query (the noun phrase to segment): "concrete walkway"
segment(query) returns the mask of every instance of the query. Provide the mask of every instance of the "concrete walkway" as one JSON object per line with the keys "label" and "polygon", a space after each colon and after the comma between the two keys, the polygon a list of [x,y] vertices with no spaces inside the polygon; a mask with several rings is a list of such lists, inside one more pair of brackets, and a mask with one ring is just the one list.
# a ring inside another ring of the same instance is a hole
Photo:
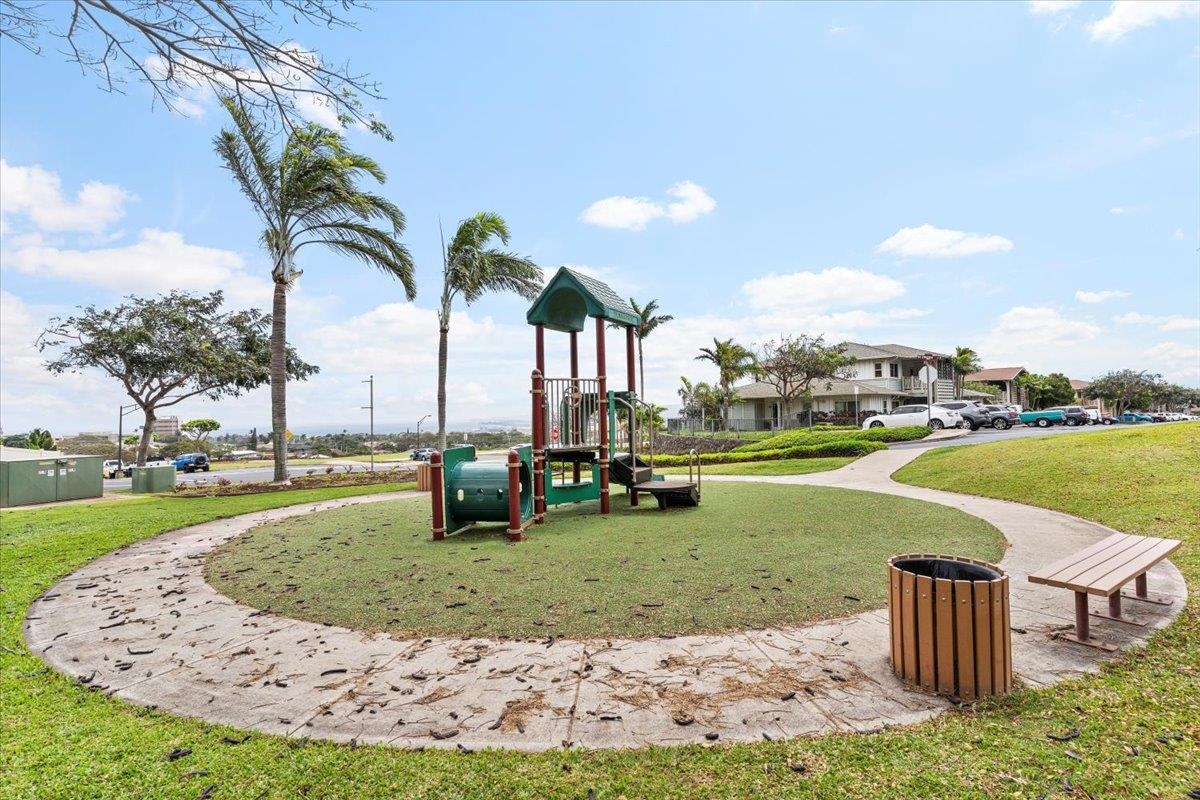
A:
{"label": "concrete walkway", "polygon": [[[425,498],[413,492],[294,506],[185,528],[112,552],[63,580],[30,607],[24,630],[29,649],[81,683],[137,704],[238,727],[286,735],[407,747],[500,747],[534,751],[563,747],[616,748],[712,741],[751,741],[839,731],[866,731],[925,719],[951,708],[949,701],[905,688],[890,674],[886,609],[802,627],[643,640],[529,641],[433,638],[406,640],[290,619],[237,604],[208,585],[202,575],[206,552],[260,523],[351,504]],[[1066,515],[1012,503],[899,485],[888,476],[920,451],[890,450],[873,454],[834,472],[757,480],[884,492],[956,507],[995,524],[1011,544],[1002,563],[1011,576],[1014,671],[1027,685],[1040,686],[1098,668],[1101,651],[1051,639],[1051,633],[1072,623],[1071,593],[1027,583],[1026,572],[1110,534],[1107,528]],[[1150,623],[1145,629],[1096,621],[1093,633],[1125,648],[1169,623],[1186,602],[1185,582],[1173,566],[1165,562],[1150,573],[1151,590],[1178,598],[1171,608],[1131,609]]]}

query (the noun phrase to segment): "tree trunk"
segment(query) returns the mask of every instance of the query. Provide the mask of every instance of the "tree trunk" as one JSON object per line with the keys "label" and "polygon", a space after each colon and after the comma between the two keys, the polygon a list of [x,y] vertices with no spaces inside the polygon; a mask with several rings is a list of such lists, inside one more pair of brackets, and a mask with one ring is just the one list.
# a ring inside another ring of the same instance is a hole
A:
{"label": "tree trunk", "polygon": [[287,429],[286,410],[286,297],[287,283],[276,279],[274,286],[270,343],[270,380],[272,436],[274,463],[274,482],[279,483],[287,483],[289,479],[287,468],[287,445],[285,433]]}
{"label": "tree trunk", "polygon": [[448,359],[448,343],[449,321],[447,314],[445,320],[439,323],[438,377],[437,398],[438,433],[437,445],[438,449],[444,451],[447,445],[446,410],[447,405],[446,386]]}
{"label": "tree trunk", "polygon": [[155,409],[152,407],[144,407],[144,423],[142,432],[140,438],[136,456],[136,465],[145,467],[149,448],[153,434],[153,428],[156,417]]}

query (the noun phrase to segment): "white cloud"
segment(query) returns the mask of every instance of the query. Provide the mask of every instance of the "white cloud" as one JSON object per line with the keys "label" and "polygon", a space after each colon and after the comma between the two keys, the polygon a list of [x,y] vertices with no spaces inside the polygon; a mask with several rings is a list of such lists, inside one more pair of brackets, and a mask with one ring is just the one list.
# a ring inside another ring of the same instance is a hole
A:
{"label": "white cloud", "polygon": [[981,234],[938,228],[927,223],[914,228],[904,227],[876,247],[876,252],[916,257],[950,257],[1009,251],[1013,249],[1013,243],[1005,237],[991,234]]}
{"label": "white cloud", "polygon": [[672,185],[665,193],[674,200],[665,204],[646,197],[612,196],[594,202],[579,215],[580,221],[601,227],[631,230],[642,230],[655,219],[666,218],[677,224],[687,224],[715,210],[717,204],[704,188],[688,179]]}
{"label": "white cloud", "polygon": [[1037,15],[1053,15],[1072,10],[1081,5],[1082,0],[1029,0],[1028,6],[1030,14]]}
{"label": "white cloud", "polygon": [[1115,215],[1122,215],[1128,213],[1129,209],[1127,207],[1119,206],[1115,206],[1109,209],[1109,213]]}
{"label": "white cloud", "polygon": [[691,181],[686,180],[675,184],[666,191],[669,196],[676,198],[675,202],[669,203],[666,208],[667,215],[674,223],[683,224],[689,223],[704,215],[711,213],[716,207],[716,201],[700,186]]}
{"label": "white cloud", "polygon": [[1152,26],[1159,21],[1183,18],[1200,14],[1200,4],[1190,0],[1116,0],[1110,6],[1107,15],[1089,25],[1092,40],[1108,43],[1117,42],[1131,32],[1140,28]]}
{"label": "white cloud", "polygon": [[123,293],[132,292],[142,294],[165,292],[175,289],[198,291],[224,290],[229,301],[238,305],[251,303],[261,308],[270,306],[271,284],[267,278],[253,275],[247,270],[243,257],[236,252],[186,243],[180,233],[143,228],[136,243],[121,246],[91,249],[68,249],[39,244],[31,244],[5,252],[4,267],[26,274],[84,283]]}
{"label": "white cloud", "polygon": [[[72,200],[64,196],[60,176],[37,166],[15,166],[0,158],[0,217],[19,214],[25,216],[40,231],[55,233],[62,232],[84,232],[98,234],[125,215],[125,204],[137,198],[116,185],[95,181],[84,183]],[[5,232],[9,233],[10,222],[5,221]]]}
{"label": "white cloud", "polygon": [[1200,348],[1194,344],[1184,344],[1176,342],[1161,342],[1146,349],[1144,356],[1149,359],[1153,368],[1174,376],[1178,379],[1194,381],[1200,378]]}
{"label": "white cloud", "polygon": [[1074,361],[1072,352],[1092,349],[1089,344],[1101,334],[1101,328],[1092,321],[1065,318],[1056,308],[1016,306],[1000,315],[995,326],[978,348],[986,363],[996,365],[1021,364],[1035,371],[1047,370],[1062,371]]}
{"label": "white cloud", "polygon": [[781,275],[773,273],[745,282],[742,291],[751,307],[759,310],[778,311],[801,309],[817,310],[854,305],[880,303],[903,296],[905,292],[904,284],[893,278],[858,269],[843,267],[831,267],[818,272],[798,272]]}
{"label": "white cloud", "polygon": [[1124,325],[1150,325],[1163,332],[1171,332],[1195,330],[1200,330],[1200,318],[1179,315],[1159,316],[1142,314],[1138,312],[1129,312],[1112,318],[1114,322]]}
{"label": "white cloud", "polygon": [[1076,299],[1081,302],[1091,304],[1100,303],[1110,299],[1129,297],[1129,292],[1120,290],[1102,290],[1098,291],[1078,290],[1075,294]]}

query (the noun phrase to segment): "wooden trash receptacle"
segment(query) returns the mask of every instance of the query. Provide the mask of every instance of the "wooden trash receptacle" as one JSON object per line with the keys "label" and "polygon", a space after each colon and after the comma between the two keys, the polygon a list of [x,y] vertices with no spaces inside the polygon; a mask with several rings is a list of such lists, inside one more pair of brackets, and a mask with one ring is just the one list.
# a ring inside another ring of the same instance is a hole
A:
{"label": "wooden trash receptacle", "polygon": [[967,701],[1010,692],[1012,685],[1011,637],[1008,575],[997,566],[977,560],[944,555],[910,554],[894,556],[888,561],[891,658],[894,673],[906,681],[925,690]]}
{"label": "wooden trash receptacle", "polygon": [[424,462],[418,464],[416,470],[417,491],[431,491],[431,485],[432,481],[431,476],[432,472],[430,463]]}

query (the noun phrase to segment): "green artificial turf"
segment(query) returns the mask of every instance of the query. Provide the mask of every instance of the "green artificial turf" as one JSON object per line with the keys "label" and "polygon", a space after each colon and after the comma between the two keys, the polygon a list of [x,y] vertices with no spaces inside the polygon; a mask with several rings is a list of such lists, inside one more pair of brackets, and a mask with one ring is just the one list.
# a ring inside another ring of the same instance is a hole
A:
{"label": "green artificial turf", "polygon": [[[1195,753],[1200,749],[1200,540],[1197,530],[1200,439],[1194,426],[1182,424],[1139,430],[1091,433],[954,448],[928,453],[902,473],[906,480],[928,480],[940,487],[1033,501],[1142,533],[1175,533],[1188,542],[1174,559],[1187,578],[1192,598],[1182,618],[1143,649],[1126,654],[1101,673],[945,715],[928,723],[865,735],[849,734],[742,745],[691,746],[624,751],[521,753],[436,751],[408,752],[379,747],[357,747],[255,734],[241,745],[242,733],[129,705],[76,685],[27,652],[20,636],[20,620],[30,602],[60,577],[107,550],[183,524],[301,499],[287,495],[176,501],[162,513],[137,508],[166,501],[137,499],[64,518],[60,508],[0,514],[0,798],[196,800],[210,788],[212,800],[310,798],[381,800],[385,798],[695,798],[937,798],[941,800],[1131,798],[1181,798],[1200,781]],[[1158,495],[1148,503],[1139,501],[1138,485]],[[173,761],[166,757],[176,747],[192,753]],[[1066,479],[1089,474],[1096,485]]]}
{"label": "green artificial turf", "polygon": [[435,543],[429,536],[429,502],[406,500],[331,510],[271,523],[238,536],[212,553],[206,570],[210,581],[221,591],[248,605],[307,620],[405,635],[473,635],[505,638],[647,636],[767,627],[841,616],[885,603],[886,587],[881,570],[888,557],[898,552],[956,552],[993,561],[1003,552],[999,533],[989,524],[951,508],[891,496],[827,488],[738,483],[704,485],[702,504],[697,508],[660,511],[652,498],[631,509],[623,495],[614,498],[612,516],[601,516],[595,502],[556,508],[517,545],[506,543],[502,526],[482,526]]}
{"label": "green artificial turf", "polygon": [[[822,458],[788,459],[729,464],[711,465],[702,467],[702,476],[711,474],[720,475],[765,475],[770,476],[807,474],[837,469],[856,460],[852,457],[826,457]],[[689,470],[685,467],[656,468],[655,473],[674,475],[687,475]]]}

